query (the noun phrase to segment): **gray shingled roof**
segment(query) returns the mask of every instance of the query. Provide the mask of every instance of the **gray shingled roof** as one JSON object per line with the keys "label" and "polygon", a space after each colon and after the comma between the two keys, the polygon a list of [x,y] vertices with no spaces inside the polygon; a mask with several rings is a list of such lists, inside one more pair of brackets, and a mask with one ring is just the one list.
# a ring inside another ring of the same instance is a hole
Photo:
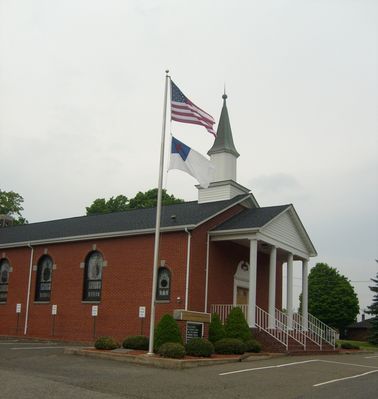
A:
{"label": "gray shingled roof", "polygon": [[[58,239],[68,237],[73,237],[90,235],[132,231],[139,230],[150,230],[155,228],[156,208],[146,208],[106,214],[70,218],[9,227],[0,229],[0,245],[4,246],[12,244],[30,242],[41,240]],[[247,197],[246,195],[240,195],[232,199],[221,201],[199,204],[195,201],[178,204],[163,206],[162,213],[161,226],[174,229],[177,226],[193,226],[198,224]],[[177,215],[173,219],[172,215]]]}
{"label": "gray shingled roof", "polygon": [[239,154],[236,149],[233,140],[232,132],[226,103],[227,95],[225,94],[222,96],[223,100],[223,105],[220,118],[218,125],[217,132],[217,136],[211,149],[207,153],[209,156],[213,154],[226,152],[231,154],[235,156],[235,157],[239,157]]}
{"label": "gray shingled roof", "polygon": [[262,227],[267,223],[286,209],[292,205],[282,205],[280,206],[276,206],[266,207],[247,209],[234,216],[212,230],[215,231],[222,231],[253,228],[257,228]]}

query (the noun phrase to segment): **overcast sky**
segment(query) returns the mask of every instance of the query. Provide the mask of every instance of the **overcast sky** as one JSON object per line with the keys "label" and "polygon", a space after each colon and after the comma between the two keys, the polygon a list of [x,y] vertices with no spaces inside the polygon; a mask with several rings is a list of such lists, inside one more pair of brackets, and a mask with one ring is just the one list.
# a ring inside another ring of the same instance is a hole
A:
{"label": "overcast sky", "polygon": [[[192,101],[219,120],[224,84],[228,95],[228,108],[236,147],[241,155],[238,161],[238,182],[251,189],[261,206],[293,203],[318,252],[318,257],[311,260],[310,266],[323,261],[335,267],[352,281],[359,296],[361,309],[372,303],[372,295],[368,288],[370,278],[375,277],[378,269],[378,188],[377,134],[378,130],[377,43],[378,2],[374,0],[223,1],[197,0],[186,1],[138,0],[0,0],[0,189],[19,192],[24,198],[24,216],[31,222],[83,215],[94,199],[122,194],[132,198],[136,193],[157,186],[165,69],[169,69],[173,80]],[[203,154],[212,146],[213,138],[204,128],[172,122],[168,127],[179,139]],[[186,200],[197,200],[196,181],[178,170],[165,175],[164,185],[170,193]],[[296,295],[300,289],[300,263],[295,268]]]}

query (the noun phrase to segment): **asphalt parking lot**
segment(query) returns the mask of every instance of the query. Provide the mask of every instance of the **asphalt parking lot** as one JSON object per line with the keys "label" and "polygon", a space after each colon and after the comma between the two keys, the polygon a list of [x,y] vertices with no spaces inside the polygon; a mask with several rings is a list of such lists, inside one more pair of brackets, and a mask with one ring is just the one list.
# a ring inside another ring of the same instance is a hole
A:
{"label": "asphalt parking lot", "polygon": [[5,399],[41,398],[91,398],[95,399],[122,398],[144,399],[175,398],[183,399],[188,398],[329,398],[377,399],[378,395],[378,352],[343,355],[280,357],[261,360],[249,359],[242,362],[182,370],[168,370],[111,361],[64,354],[64,347],[71,346],[63,343],[0,339],[0,367],[1,397]]}

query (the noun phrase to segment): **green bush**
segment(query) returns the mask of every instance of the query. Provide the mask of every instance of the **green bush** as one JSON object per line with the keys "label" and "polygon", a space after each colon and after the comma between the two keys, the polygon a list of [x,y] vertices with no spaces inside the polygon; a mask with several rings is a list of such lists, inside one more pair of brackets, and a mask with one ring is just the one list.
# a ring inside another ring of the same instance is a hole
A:
{"label": "green bush", "polygon": [[245,352],[246,348],[245,344],[242,340],[235,338],[224,338],[224,339],[217,341],[214,346],[215,346],[215,352],[219,354],[242,354]]}
{"label": "green bush", "polygon": [[185,350],[187,355],[202,357],[210,357],[214,352],[214,346],[209,340],[202,338],[192,338],[185,346]]}
{"label": "green bush", "polygon": [[245,319],[244,315],[240,307],[234,307],[231,311],[226,321],[225,326],[225,332],[227,338],[236,338],[241,340],[244,342],[251,338],[251,331],[249,326]]}
{"label": "green bush", "polygon": [[343,342],[342,344],[341,342],[341,348],[344,349],[359,349],[361,348],[357,345],[347,342]]}
{"label": "green bush", "polygon": [[178,343],[182,345],[183,343],[180,331],[177,323],[171,315],[167,314],[162,317],[157,326],[155,330],[154,341],[154,351],[158,351],[161,345],[168,342],[171,343]]}
{"label": "green bush", "polygon": [[126,337],[122,344],[123,347],[127,349],[144,350],[148,350],[149,348],[149,338],[145,336],[140,335],[138,336],[132,336]]}
{"label": "green bush", "polygon": [[257,353],[261,352],[261,350],[262,348],[260,343],[254,339],[253,340],[252,338],[245,341],[245,351],[248,352],[252,352]]}
{"label": "green bush", "polygon": [[107,350],[112,350],[118,348],[119,346],[118,342],[112,337],[108,336],[102,336],[97,339],[95,343],[95,347],[96,349]]}
{"label": "green bush", "polygon": [[211,317],[211,322],[209,326],[209,339],[213,344],[217,341],[226,337],[225,332],[224,326],[222,324],[218,314],[214,313]]}
{"label": "green bush", "polygon": [[160,356],[168,358],[183,358],[185,355],[185,349],[183,345],[179,343],[175,342],[166,342],[159,347],[158,353]]}

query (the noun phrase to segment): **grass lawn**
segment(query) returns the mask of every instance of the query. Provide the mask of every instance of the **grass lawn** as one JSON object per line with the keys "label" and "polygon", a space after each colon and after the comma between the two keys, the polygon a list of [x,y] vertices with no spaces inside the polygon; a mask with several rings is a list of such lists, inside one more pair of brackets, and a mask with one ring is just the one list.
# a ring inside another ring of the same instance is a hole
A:
{"label": "grass lawn", "polygon": [[367,350],[369,350],[378,351],[378,345],[374,345],[369,343],[369,342],[362,341],[344,340],[337,340],[337,342],[339,348],[342,343],[350,343],[354,345],[356,345],[360,347],[360,349]]}

